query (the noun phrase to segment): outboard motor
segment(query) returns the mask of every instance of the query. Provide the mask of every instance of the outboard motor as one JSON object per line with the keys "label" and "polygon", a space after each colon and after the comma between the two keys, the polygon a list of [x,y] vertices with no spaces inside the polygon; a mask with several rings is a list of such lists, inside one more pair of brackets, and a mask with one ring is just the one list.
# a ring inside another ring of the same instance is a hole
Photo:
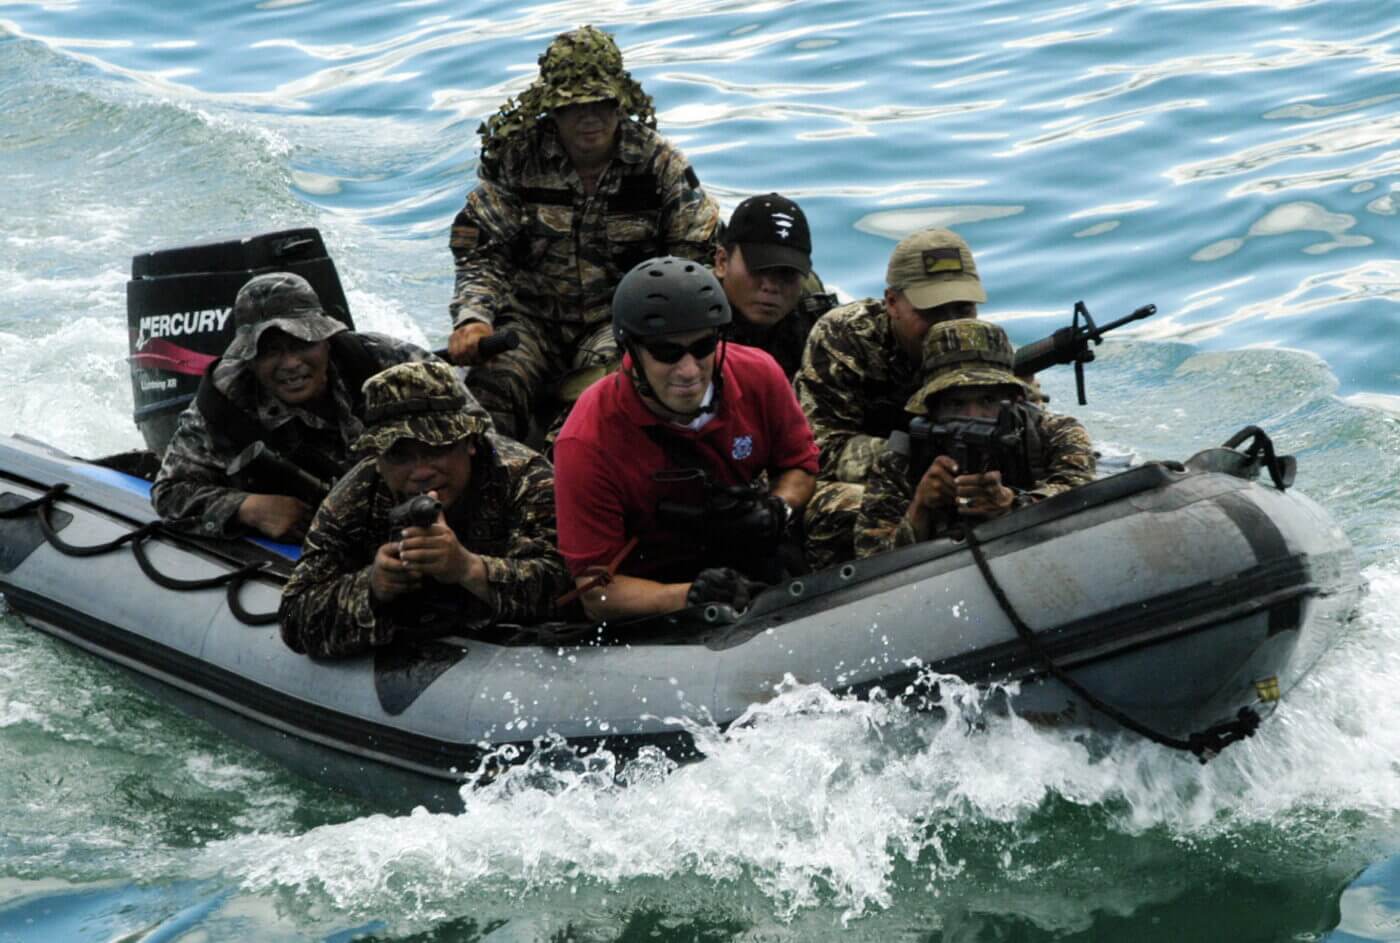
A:
{"label": "outboard motor", "polygon": [[162,455],[175,429],[178,417],[194,397],[206,368],[219,356],[233,337],[232,306],[239,289],[252,277],[265,272],[288,271],[304,276],[317,292],[326,314],[354,327],[338,274],[317,229],[306,228],[274,232],[238,239],[148,252],[132,257],[132,278],[127,285],[127,305],[135,420],[152,452]]}

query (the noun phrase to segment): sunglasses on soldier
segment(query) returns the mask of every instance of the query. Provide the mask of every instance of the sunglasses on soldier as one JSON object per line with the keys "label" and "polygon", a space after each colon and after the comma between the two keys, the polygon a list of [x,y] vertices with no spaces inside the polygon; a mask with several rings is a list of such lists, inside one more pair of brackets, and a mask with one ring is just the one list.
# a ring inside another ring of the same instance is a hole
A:
{"label": "sunglasses on soldier", "polygon": [[714,353],[718,345],[721,336],[716,332],[686,344],[661,340],[643,341],[641,345],[653,359],[663,364],[671,365],[677,363],[688,353],[699,362]]}

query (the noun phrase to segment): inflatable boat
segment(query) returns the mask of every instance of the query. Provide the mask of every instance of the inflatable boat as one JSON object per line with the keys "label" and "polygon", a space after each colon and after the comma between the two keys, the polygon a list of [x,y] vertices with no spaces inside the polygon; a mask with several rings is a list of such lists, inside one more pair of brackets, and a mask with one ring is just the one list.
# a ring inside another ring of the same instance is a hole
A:
{"label": "inflatable boat", "polygon": [[486,765],[524,756],[545,738],[561,738],[580,754],[604,748],[624,757],[651,746],[683,761],[696,754],[682,717],[725,726],[791,679],[841,692],[925,698],[941,674],[979,683],[1010,682],[1009,707],[1038,721],[1128,730],[1205,758],[1253,731],[1328,646],[1355,610],[1362,584],[1350,542],[1321,507],[1291,486],[1294,466],[1256,429],[1182,463],[1149,462],[982,525],[959,540],[933,541],[783,582],[740,613],[712,607],[604,626],[503,627],[486,637],[444,638],[342,661],[317,661],[285,649],[274,621],[279,589],[294,563],[296,549],[259,540],[211,541],[169,531],[153,516],[145,479],[102,463],[82,461],[25,438],[0,438],[0,590],[12,611],[37,628],[129,671],[142,685],[307,775],[395,807],[456,808],[462,784],[480,776]]}

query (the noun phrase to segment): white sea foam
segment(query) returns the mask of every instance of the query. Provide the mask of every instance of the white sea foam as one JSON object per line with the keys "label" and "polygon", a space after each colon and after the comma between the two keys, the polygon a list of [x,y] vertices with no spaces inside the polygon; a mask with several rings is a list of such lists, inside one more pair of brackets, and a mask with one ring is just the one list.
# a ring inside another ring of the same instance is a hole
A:
{"label": "white sea foam", "polygon": [[[454,900],[508,889],[511,895],[550,894],[583,886],[621,890],[654,881],[689,881],[728,888],[749,881],[784,921],[832,907],[847,920],[889,908],[897,886],[915,879],[937,893],[965,893],[967,864],[949,847],[963,844],[967,830],[1012,829],[1000,853],[1005,871],[1040,867],[1035,824],[1055,805],[1103,815],[1108,833],[1132,837],[1158,832],[1178,842],[1247,841],[1254,826],[1285,830],[1300,847],[1338,840],[1329,810],[1348,809],[1379,842],[1400,813],[1400,730],[1387,694],[1399,667],[1400,629],[1391,611],[1400,595],[1400,566],[1371,570],[1373,590],[1359,625],[1256,736],[1203,766],[1193,758],[1126,736],[1106,744],[1077,733],[1039,728],[993,709],[997,695],[945,678],[939,693],[946,720],[915,712],[896,702],[840,699],[818,687],[789,684],[775,700],[754,708],[728,731],[692,727],[705,760],[678,768],[655,753],[618,768],[607,754],[562,769],[534,760],[465,795],[466,810],[458,815],[373,816],[292,836],[250,836],[212,845],[200,864],[257,892],[278,891],[352,918],[393,910],[430,920],[456,912]],[[1282,860],[1277,867],[1308,869],[1313,861]]]}

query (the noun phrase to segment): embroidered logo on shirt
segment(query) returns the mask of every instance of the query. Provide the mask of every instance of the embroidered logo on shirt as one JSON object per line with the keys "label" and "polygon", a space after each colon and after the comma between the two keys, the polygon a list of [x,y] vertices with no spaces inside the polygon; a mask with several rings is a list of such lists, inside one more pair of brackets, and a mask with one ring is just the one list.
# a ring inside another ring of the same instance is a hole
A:
{"label": "embroidered logo on shirt", "polygon": [[745,435],[741,436],[737,436],[733,441],[731,452],[732,459],[741,460],[748,458],[752,454],[753,448],[753,441],[751,436]]}

